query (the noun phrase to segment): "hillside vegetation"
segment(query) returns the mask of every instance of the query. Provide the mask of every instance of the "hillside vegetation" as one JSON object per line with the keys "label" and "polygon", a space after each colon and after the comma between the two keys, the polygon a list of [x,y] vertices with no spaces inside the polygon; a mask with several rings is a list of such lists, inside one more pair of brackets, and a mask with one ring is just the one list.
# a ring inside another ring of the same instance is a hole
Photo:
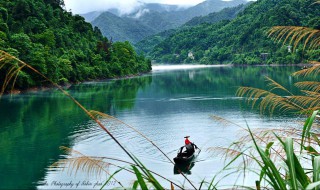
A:
{"label": "hillside vegetation", "polygon": [[207,24],[212,23],[210,24],[216,23],[223,20],[230,20],[234,18],[242,11],[243,11],[246,6],[250,4],[251,3],[246,3],[248,4],[242,4],[235,7],[226,8],[218,12],[214,12],[209,14],[210,15],[202,16],[194,17],[194,18],[187,22],[182,26],[176,29],[165,30],[165,31],[156,34],[148,37],[135,44],[134,45],[138,51],[147,54],[147,53],[152,51],[154,47],[155,46],[163,41],[170,36],[176,33],[179,33],[179,31],[202,24],[207,23]]}
{"label": "hillside vegetation", "polygon": [[90,20],[94,15],[96,18],[90,22],[95,26],[99,27],[101,30],[103,35],[116,41],[128,41],[135,43],[144,39],[147,37],[169,29],[174,29],[182,25],[196,16],[203,16],[213,12],[217,12],[227,7],[233,7],[238,5],[247,3],[247,0],[235,0],[231,1],[215,0],[207,0],[195,6],[185,9],[179,9],[178,7],[161,4],[143,4],[135,11],[129,14],[119,15],[116,11],[112,10],[103,13],[98,16],[94,13],[86,14],[87,19]]}
{"label": "hillside vegetation", "polygon": [[[213,24],[205,23],[178,31],[156,45],[148,53],[150,57],[158,62],[173,63],[191,63],[216,64],[226,63],[245,64],[277,63],[282,64],[306,62],[308,60],[319,60],[319,50],[305,50],[300,46],[296,49],[286,47],[290,44],[283,44],[277,43],[268,38],[266,32],[273,26],[281,25],[296,26],[307,26],[315,28],[320,28],[320,19],[319,4],[312,4],[313,0],[259,0],[251,4],[234,19],[230,20],[224,20]],[[150,44],[141,44],[139,46],[150,46]]]}
{"label": "hillside vegetation", "polygon": [[[113,43],[102,35],[99,29],[84,21],[84,18],[78,15],[73,15],[62,8],[64,4],[63,0],[18,0],[14,1],[4,0],[0,2],[0,49],[9,53],[29,64],[54,81],[58,83],[75,82],[94,79],[100,79],[135,74],[148,71],[151,69],[150,61],[141,56],[137,55],[132,46],[127,42],[119,42]],[[28,88],[34,86],[46,85],[37,75],[28,70],[22,70],[16,84],[18,88]],[[0,74],[0,81],[4,80],[5,74],[3,70]]]}

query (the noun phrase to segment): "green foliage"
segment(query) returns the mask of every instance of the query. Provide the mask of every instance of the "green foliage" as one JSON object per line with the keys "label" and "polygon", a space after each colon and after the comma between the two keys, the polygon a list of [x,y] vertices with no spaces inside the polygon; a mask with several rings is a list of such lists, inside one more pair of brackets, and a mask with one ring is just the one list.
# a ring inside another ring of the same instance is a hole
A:
{"label": "green foliage", "polygon": [[189,21],[184,24],[184,26],[190,26],[188,27],[194,26],[205,23],[214,23],[218,22],[222,20],[230,20],[236,17],[240,12],[244,10],[244,8],[248,6],[251,3],[246,3],[248,4],[241,4],[235,7],[231,7],[225,8],[218,12],[214,12],[209,14],[210,15],[195,17],[193,18]]}
{"label": "green foliage", "polygon": [[[247,1],[243,0],[224,1],[218,0],[210,0],[186,9],[176,7],[174,11],[169,9],[168,5],[151,4],[145,4],[137,11],[128,15],[116,15],[106,11],[95,18],[91,23],[100,28],[104,36],[111,38],[115,41],[128,41],[135,43],[145,39],[149,36],[154,35],[163,31],[177,28],[193,18],[193,17],[205,15],[213,12],[217,12],[227,7],[233,7],[238,5],[247,3]],[[89,13],[85,15],[89,21],[96,13]],[[217,19],[221,20],[225,16],[232,16],[228,13]],[[159,7],[155,9],[154,5]]]}
{"label": "green foliage", "polygon": [[[188,28],[183,28],[156,44],[151,44],[154,42],[144,42],[148,48],[147,55],[159,62],[166,62],[168,61],[178,63],[187,62],[188,58],[185,52],[193,52],[198,54],[192,62],[207,64],[221,64],[225,63],[244,64],[267,64],[271,63],[284,64],[301,63],[310,60],[319,60],[318,52],[311,50],[303,50],[303,46],[296,49],[289,51],[288,44],[278,44],[270,40],[265,32],[273,26],[282,25],[307,26],[309,24],[314,27],[318,27],[318,18],[320,14],[318,10],[320,5],[316,4],[311,5],[312,0],[301,1],[299,0],[260,0],[250,4],[234,19],[230,21],[226,20],[213,24],[195,20],[189,22],[194,27]],[[143,47],[143,43],[137,47]],[[174,57],[180,57],[176,60]],[[150,48],[150,44],[154,47]]]}
{"label": "green foliage", "polygon": [[[8,52],[32,66],[44,74],[54,82],[58,83],[75,82],[94,79],[101,79],[119,76],[137,74],[140,72],[146,72],[151,70],[149,61],[138,55],[133,50],[129,57],[125,56],[129,61],[125,63],[121,62],[124,51],[113,51],[113,43],[103,36],[98,28],[93,28],[91,24],[85,22],[84,18],[78,15],[73,15],[63,9],[64,4],[63,0],[47,0],[43,1],[37,0],[19,0],[17,1],[0,1],[0,49]],[[22,77],[18,79],[16,87],[21,89],[33,86],[48,85],[34,73],[29,70],[24,70]],[[115,64],[120,64],[120,67],[113,69]],[[122,43],[129,49],[130,44]],[[118,58],[119,63],[112,62]]]}

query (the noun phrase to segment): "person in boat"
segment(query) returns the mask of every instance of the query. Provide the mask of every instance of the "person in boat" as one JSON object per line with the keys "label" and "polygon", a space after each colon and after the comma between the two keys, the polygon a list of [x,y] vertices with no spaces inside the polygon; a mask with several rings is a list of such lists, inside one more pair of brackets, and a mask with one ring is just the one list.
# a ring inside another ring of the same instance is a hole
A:
{"label": "person in boat", "polygon": [[[181,147],[180,152],[180,154],[187,155],[191,155],[196,151],[194,150],[199,148],[187,138],[191,137],[189,136],[184,137],[185,139],[185,146]],[[183,148],[187,149],[183,152],[182,153],[183,149]]]}

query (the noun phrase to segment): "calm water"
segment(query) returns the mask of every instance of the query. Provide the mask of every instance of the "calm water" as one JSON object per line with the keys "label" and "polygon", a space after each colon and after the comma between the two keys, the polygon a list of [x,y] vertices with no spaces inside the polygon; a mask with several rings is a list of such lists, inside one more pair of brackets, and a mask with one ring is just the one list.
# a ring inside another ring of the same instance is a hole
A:
{"label": "calm water", "polygon": [[[154,67],[153,72],[140,77],[102,82],[91,82],[73,86],[67,90],[88,109],[95,110],[112,115],[141,131],[153,141],[171,158],[175,157],[176,151],[184,142],[183,136],[191,135],[190,140],[196,143],[202,150],[188,177],[197,185],[205,178],[209,181],[223,166],[223,159],[206,150],[210,147],[221,146],[227,146],[239,137],[241,130],[233,126],[223,126],[209,117],[213,115],[220,116],[245,127],[247,122],[250,127],[278,128],[296,124],[296,118],[276,115],[272,118],[262,116],[256,111],[247,108],[235,94],[237,86],[250,86],[262,88],[267,88],[263,77],[268,76],[294,91],[293,83],[294,79],[289,75],[300,68],[290,67],[212,67],[198,68]],[[71,101],[56,90],[37,92],[11,96],[4,96],[0,101],[0,189],[23,189],[38,188],[55,189],[59,188],[59,183],[74,183],[73,190],[78,182],[78,188],[92,188],[98,182],[96,189],[108,176],[94,176],[79,172],[76,176],[68,174],[68,172],[50,168],[51,164],[66,156],[58,146],[66,146],[90,156],[106,156],[130,161],[114,142],[101,130],[78,108]],[[172,165],[149,143],[134,132],[126,127],[102,120],[115,136],[150,169],[180,184],[188,185],[180,175],[174,175]],[[125,171],[121,171],[115,178],[127,186],[133,182],[134,177]],[[109,170],[110,174],[118,168],[110,166]],[[115,187],[113,183],[109,183],[107,188]],[[236,178],[230,177],[228,183]],[[163,183],[169,187],[170,183]],[[121,166],[125,164],[116,163]]]}

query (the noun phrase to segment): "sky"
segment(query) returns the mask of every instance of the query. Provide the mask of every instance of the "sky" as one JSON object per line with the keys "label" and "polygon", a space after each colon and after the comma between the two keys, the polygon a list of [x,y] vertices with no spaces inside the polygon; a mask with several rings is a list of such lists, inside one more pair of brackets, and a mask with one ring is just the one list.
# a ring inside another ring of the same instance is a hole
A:
{"label": "sky", "polygon": [[190,6],[198,4],[204,1],[205,0],[64,0],[66,8],[69,12],[70,9],[74,14],[81,14],[93,11],[101,11],[106,10],[111,8],[115,8],[119,9],[122,13],[129,13],[141,4],[141,2],[146,3],[156,3],[167,4],[185,6]]}

